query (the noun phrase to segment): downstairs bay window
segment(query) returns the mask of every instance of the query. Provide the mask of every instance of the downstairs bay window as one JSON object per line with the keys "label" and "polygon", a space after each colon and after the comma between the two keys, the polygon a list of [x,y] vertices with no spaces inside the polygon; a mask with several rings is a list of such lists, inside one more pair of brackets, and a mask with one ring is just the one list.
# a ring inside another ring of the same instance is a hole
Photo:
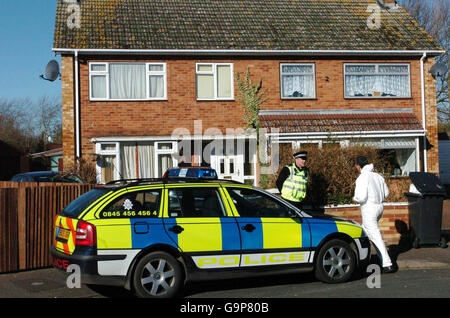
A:
{"label": "downstairs bay window", "polygon": [[176,142],[168,141],[163,142],[157,141],[126,141],[112,142],[101,141],[96,143],[97,165],[97,183],[106,183],[114,180],[125,179],[136,179],[161,177],[167,169],[178,164],[177,160],[172,158],[172,154],[176,152],[177,147]]}
{"label": "downstairs bay window", "polygon": [[281,139],[280,143],[291,143],[294,149],[310,149],[334,148],[338,151],[337,149],[352,146],[364,146],[376,148],[380,158],[383,158],[384,169],[383,173],[398,177],[401,176],[408,176],[410,172],[415,172],[420,170],[419,165],[419,138],[409,137],[400,137],[396,138],[359,138],[351,139],[337,138],[334,140],[323,139],[303,140],[290,141]]}

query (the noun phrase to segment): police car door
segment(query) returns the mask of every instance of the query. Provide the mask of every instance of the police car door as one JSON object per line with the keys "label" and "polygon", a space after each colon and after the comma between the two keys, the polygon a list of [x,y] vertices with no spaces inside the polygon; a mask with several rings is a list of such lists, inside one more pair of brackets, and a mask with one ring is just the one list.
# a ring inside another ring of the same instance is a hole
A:
{"label": "police car door", "polygon": [[164,218],[165,229],[169,236],[178,246],[185,256],[192,259],[198,269],[223,268],[239,267],[240,255],[240,247],[239,232],[232,213],[228,213],[222,198],[222,190],[218,186],[202,185],[189,186],[188,185],[166,185],[167,217]]}
{"label": "police car door", "polygon": [[285,265],[309,263],[310,249],[310,232],[308,224],[302,223],[302,219],[296,215],[292,209],[279,200],[262,191],[251,188],[224,186],[234,206],[233,211],[237,216],[237,221],[241,236],[242,246],[241,267]]}

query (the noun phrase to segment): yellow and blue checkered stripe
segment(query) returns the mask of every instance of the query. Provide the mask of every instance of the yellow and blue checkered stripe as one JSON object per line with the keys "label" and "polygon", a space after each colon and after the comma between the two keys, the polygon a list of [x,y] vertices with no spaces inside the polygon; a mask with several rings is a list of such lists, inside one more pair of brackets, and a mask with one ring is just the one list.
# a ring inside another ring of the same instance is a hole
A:
{"label": "yellow and blue checkered stripe", "polygon": [[[168,199],[167,190],[160,187],[164,193],[158,218],[138,219],[129,218],[117,219],[97,219],[95,215],[117,197],[129,191],[135,191],[156,188],[147,186],[140,186],[109,193],[89,207],[82,215],[97,227],[98,249],[141,249],[154,244],[163,244],[178,248],[184,252],[205,252],[212,251],[223,252],[245,250],[312,248],[318,246],[323,239],[330,234],[339,232],[347,234],[354,239],[362,236],[362,228],[349,223],[338,221],[303,218],[302,223],[298,219],[284,218],[244,218],[239,217],[226,191],[219,187],[223,197],[227,216],[214,218],[170,218],[167,214]],[[171,232],[167,229],[178,225],[188,230],[179,235]],[[256,227],[250,234],[239,229],[246,224],[251,224]]]}

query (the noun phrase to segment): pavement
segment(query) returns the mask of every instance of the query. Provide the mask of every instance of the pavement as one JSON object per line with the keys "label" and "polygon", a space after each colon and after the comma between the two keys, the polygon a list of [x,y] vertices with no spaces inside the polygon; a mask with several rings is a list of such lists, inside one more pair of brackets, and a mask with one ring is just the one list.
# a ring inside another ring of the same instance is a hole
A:
{"label": "pavement", "polygon": [[[96,298],[100,297],[125,298],[129,298],[133,296],[127,291],[121,288],[114,287],[92,286],[81,285],[81,288],[67,288],[66,282],[67,278],[66,274],[62,271],[51,268],[45,268],[36,270],[11,273],[0,274],[0,298]],[[417,270],[450,269],[450,247],[442,248],[438,246],[422,246],[417,249],[413,248],[409,240],[401,238],[399,244],[388,246],[389,253],[394,263],[397,264],[399,271],[408,270]],[[450,200],[444,201],[443,218],[441,234],[445,237],[448,245],[450,241]],[[373,250],[372,255],[372,262],[378,262],[375,252]]]}

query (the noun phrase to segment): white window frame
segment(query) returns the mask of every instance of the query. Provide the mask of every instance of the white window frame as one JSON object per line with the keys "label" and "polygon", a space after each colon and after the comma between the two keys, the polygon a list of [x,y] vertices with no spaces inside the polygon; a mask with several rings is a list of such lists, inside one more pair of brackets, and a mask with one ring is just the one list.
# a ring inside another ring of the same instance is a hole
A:
{"label": "white window frame", "polygon": [[[167,67],[165,62],[141,62],[143,63],[135,62],[89,62],[89,95],[90,101],[140,101],[144,100],[157,101],[162,101],[167,100]],[[114,99],[110,98],[110,89],[109,68],[110,64],[115,64],[113,63],[128,64],[140,64],[145,65],[146,71],[146,98],[142,99]],[[96,98],[92,96],[92,77],[97,75],[106,76],[106,98]],[[150,82],[149,78],[153,75],[163,76],[164,88],[164,97],[150,97]],[[105,65],[105,71],[92,71],[92,65]],[[163,65],[163,71],[150,71],[150,65]]]}
{"label": "white window frame", "polygon": [[[233,63],[219,63],[198,62],[196,65],[196,99],[200,101],[204,101],[225,100],[234,100],[234,85],[233,76],[234,72],[233,67]],[[218,66],[225,66],[223,65],[230,66],[230,77],[231,97],[218,97],[218,83],[217,70]],[[198,98],[198,84],[197,75],[213,75],[214,94],[214,98]],[[199,66],[212,66],[212,71],[198,71]]]}
{"label": "white window frame", "polygon": [[[315,63],[280,63],[280,98],[283,99],[295,99],[293,100],[302,99],[316,99],[316,74]],[[313,96],[303,97],[295,97],[283,96],[283,75],[313,75],[313,79],[314,83],[313,88]],[[283,73],[283,66],[312,66],[312,73]]]}
{"label": "white window frame", "polygon": [[[158,158],[159,155],[167,155],[167,154],[171,155],[177,152],[178,150],[178,143],[175,141],[156,141],[154,144],[154,154],[155,174],[153,175],[157,176],[159,175],[159,171]],[[173,148],[169,149],[159,149],[159,144],[171,144]],[[172,156],[173,165],[176,166],[178,165],[178,160],[173,157]]]}
{"label": "white window frame", "polygon": [[[118,180],[119,178],[120,180],[120,169],[121,165],[120,154],[120,143],[118,142],[100,142],[95,144],[96,150],[96,154],[99,156],[115,156],[115,164],[116,166],[114,170],[114,179]],[[102,184],[101,167],[97,164],[99,163],[96,163],[96,167],[97,183]],[[102,145],[115,145],[115,149],[113,150],[102,150]]]}
{"label": "white window frame", "polygon": [[[343,69],[344,77],[344,98],[349,99],[402,99],[411,98],[411,76],[410,63],[344,63]],[[347,75],[363,75],[368,76],[391,75],[408,75],[409,95],[407,96],[350,96],[346,95],[346,86],[345,88],[346,79],[345,81]],[[405,73],[401,72],[393,73],[379,73],[379,66],[407,66],[409,72]],[[375,66],[375,73],[353,72],[349,72],[351,73],[346,72],[346,66],[350,66],[348,65],[355,66]]]}

